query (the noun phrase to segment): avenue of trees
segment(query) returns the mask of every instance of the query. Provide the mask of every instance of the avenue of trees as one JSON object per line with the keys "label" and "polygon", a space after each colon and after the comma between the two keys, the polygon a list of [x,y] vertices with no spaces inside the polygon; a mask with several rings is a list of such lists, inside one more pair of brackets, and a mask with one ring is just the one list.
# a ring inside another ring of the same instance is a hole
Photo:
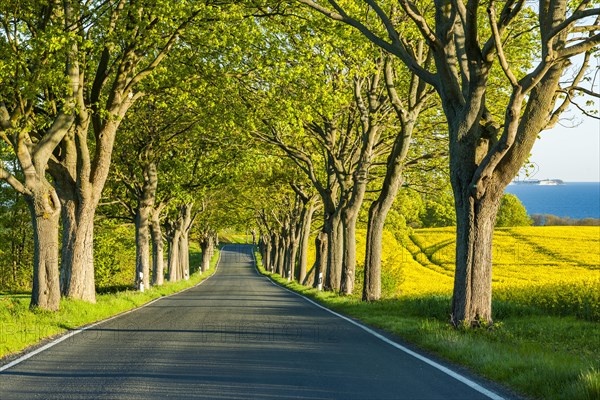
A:
{"label": "avenue of trees", "polygon": [[[365,302],[381,298],[383,230],[422,226],[457,226],[457,252],[451,323],[469,326],[492,323],[491,254],[493,226],[532,224],[515,197],[503,196],[505,188],[523,166],[540,131],[553,127],[572,104],[587,113],[585,99],[595,96],[589,84],[600,41],[600,9],[597,2],[556,0],[490,2],[443,0],[431,2],[391,1],[152,1],[2,1],[0,17],[0,235],[7,238],[1,247],[3,287],[32,287],[31,306],[57,311],[61,296],[94,302],[99,268],[104,282],[113,264],[97,260],[108,230],[127,224],[135,249],[128,283],[138,288],[186,278],[195,270],[206,270],[221,228],[253,229],[267,269],[303,283],[346,294],[361,293]],[[190,240],[201,245],[203,259],[200,265],[189,265]],[[357,227],[366,229],[365,260],[357,260]],[[313,242],[317,252],[315,265],[308,265],[308,247]],[[363,265],[363,276],[357,277],[357,264]]]}

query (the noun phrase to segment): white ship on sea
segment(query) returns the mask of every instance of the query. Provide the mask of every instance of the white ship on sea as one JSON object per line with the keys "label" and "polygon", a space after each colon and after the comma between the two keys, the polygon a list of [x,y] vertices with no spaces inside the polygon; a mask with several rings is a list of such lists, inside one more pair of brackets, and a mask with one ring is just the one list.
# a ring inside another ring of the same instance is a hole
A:
{"label": "white ship on sea", "polygon": [[513,179],[512,184],[521,185],[542,185],[546,186],[563,185],[564,183],[562,180],[558,179],[543,179],[541,180],[514,180]]}

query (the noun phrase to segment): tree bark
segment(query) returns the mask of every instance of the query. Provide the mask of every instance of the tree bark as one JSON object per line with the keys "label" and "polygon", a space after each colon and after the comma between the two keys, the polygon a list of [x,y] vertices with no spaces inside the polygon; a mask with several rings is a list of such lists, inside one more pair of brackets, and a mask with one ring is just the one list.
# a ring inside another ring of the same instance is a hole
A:
{"label": "tree bark", "polygon": [[95,288],[93,244],[94,238],[94,220],[95,208],[86,203],[82,204],[78,201],[73,201],[63,198],[62,201],[68,211],[63,213],[62,223],[63,227],[61,270],[62,292],[65,297],[96,303]]}
{"label": "tree bark", "polygon": [[381,296],[381,273],[382,251],[382,239],[386,215],[389,210],[382,209],[382,203],[377,201],[372,203],[369,213],[367,232],[364,271],[364,280],[362,301],[372,301],[379,300]]}
{"label": "tree bark", "polygon": [[494,195],[485,197],[478,201],[467,195],[461,198],[457,205],[457,227],[456,266],[452,307],[452,322],[456,325],[463,323],[474,325],[492,322],[491,306],[492,296],[492,240],[496,215],[499,205],[500,196]]}
{"label": "tree bark", "polygon": [[60,212],[60,205],[54,189],[47,183],[40,182],[40,185],[25,197],[30,209],[33,223],[34,243],[34,263],[33,284],[30,305],[32,309],[37,307],[48,310],[58,311],[60,303],[60,288],[58,262],[58,232]]}
{"label": "tree bark", "polygon": [[[140,190],[138,194],[138,203],[135,216],[136,238],[136,272],[135,281],[138,288],[141,282],[145,289],[149,288],[150,276],[150,217],[153,212],[156,199],[156,194],[158,183],[157,167],[155,162],[150,159],[152,151],[150,146],[146,146],[143,156],[145,160],[143,167],[143,182]],[[139,279],[139,273],[144,274],[140,283]]]}
{"label": "tree bark", "polygon": [[263,261],[263,265],[266,271],[271,271],[271,256],[272,252],[271,248],[272,242],[271,237],[268,235],[264,235],[263,238],[263,253],[262,257]]}
{"label": "tree bark", "polygon": [[284,276],[285,271],[284,270],[285,258],[286,248],[285,243],[285,239],[284,235],[279,235],[278,239],[277,256],[277,272],[280,276]]}
{"label": "tree bark", "polygon": [[289,255],[288,278],[291,280],[296,280],[296,266],[298,250],[298,242],[297,237],[292,237],[289,244]]}
{"label": "tree bark", "polygon": [[201,272],[205,272],[209,270],[210,266],[210,261],[212,257],[213,249],[213,240],[211,234],[205,234],[202,239],[201,244],[202,257]]}
{"label": "tree bark", "polygon": [[318,287],[319,281],[319,277],[325,278],[327,266],[328,239],[328,235],[325,231],[321,231],[315,239],[316,257],[315,262],[313,268],[313,287]]}
{"label": "tree bark", "polygon": [[408,147],[408,142],[412,133],[412,127],[405,126],[403,135],[405,140],[396,140],[394,148],[388,159],[385,179],[380,193],[377,199],[370,205],[368,218],[364,270],[363,292],[362,301],[372,301],[379,300],[381,296],[381,273],[382,251],[382,239],[385,221],[395,199],[402,182],[402,173]]}
{"label": "tree bark", "polygon": [[168,223],[167,228],[168,258],[168,278],[169,282],[175,282],[180,280],[179,269],[179,262],[180,258],[179,253],[180,246],[179,243],[181,232],[177,227]]}
{"label": "tree bark", "polygon": [[341,286],[341,280],[343,257],[343,228],[340,215],[337,209],[332,215],[330,215],[324,225],[324,229],[327,236],[327,253],[327,267],[325,272],[324,287],[326,290],[339,291]]}
{"label": "tree bark", "polygon": [[275,272],[277,271],[278,262],[279,250],[278,252],[279,242],[279,235],[275,233],[274,232],[271,236],[271,244],[270,267],[271,267],[270,271],[274,273]]}
{"label": "tree bark", "polygon": [[[135,218],[136,257],[136,273],[135,277],[136,287],[138,289],[142,283],[144,289],[149,288],[150,276],[150,236],[149,221],[151,210],[149,206],[140,205],[137,210]],[[140,281],[140,272],[143,275]]]}
{"label": "tree bark", "polygon": [[342,219],[343,235],[343,256],[342,277],[340,289],[340,292],[344,294],[352,294],[354,288],[356,264],[356,223],[358,215],[352,211],[345,214]]}
{"label": "tree bark", "polygon": [[189,238],[188,231],[184,230],[181,234],[179,242],[179,249],[178,253],[179,257],[179,268],[180,270],[179,277],[188,280],[190,275],[189,254]]}
{"label": "tree bark", "polygon": [[162,207],[152,210],[150,225],[150,229],[152,244],[152,268],[153,272],[152,277],[152,281],[153,285],[159,286],[164,283],[164,247],[162,230],[160,222],[160,214]]}

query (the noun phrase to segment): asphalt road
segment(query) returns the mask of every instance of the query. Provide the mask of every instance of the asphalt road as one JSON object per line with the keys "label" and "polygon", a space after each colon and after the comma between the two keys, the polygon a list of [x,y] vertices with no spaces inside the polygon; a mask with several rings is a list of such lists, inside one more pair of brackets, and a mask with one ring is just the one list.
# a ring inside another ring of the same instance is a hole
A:
{"label": "asphalt road", "polygon": [[213,277],[199,286],[86,330],[0,373],[0,399],[196,399],[283,399],[490,399],[458,380],[395,348],[365,331],[276,286],[255,271],[250,246],[230,245],[223,250],[219,269]]}

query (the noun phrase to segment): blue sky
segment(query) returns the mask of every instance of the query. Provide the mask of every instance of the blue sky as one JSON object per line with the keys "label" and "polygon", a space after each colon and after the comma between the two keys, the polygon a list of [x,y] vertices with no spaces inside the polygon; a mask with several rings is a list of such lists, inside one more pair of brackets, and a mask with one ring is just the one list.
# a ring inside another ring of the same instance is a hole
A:
{"label": "blue sky", "polygon": [[[532,179],[560,179],[570,182],[600,182],[600,121],[589,118],[576,117],[582,123],[572,128],[557,125],[552,129],[541,133],[533,148],[530,160],[534,165],[534,171]],[[565,122],[564,125],[572,125],[572,122]]]}

